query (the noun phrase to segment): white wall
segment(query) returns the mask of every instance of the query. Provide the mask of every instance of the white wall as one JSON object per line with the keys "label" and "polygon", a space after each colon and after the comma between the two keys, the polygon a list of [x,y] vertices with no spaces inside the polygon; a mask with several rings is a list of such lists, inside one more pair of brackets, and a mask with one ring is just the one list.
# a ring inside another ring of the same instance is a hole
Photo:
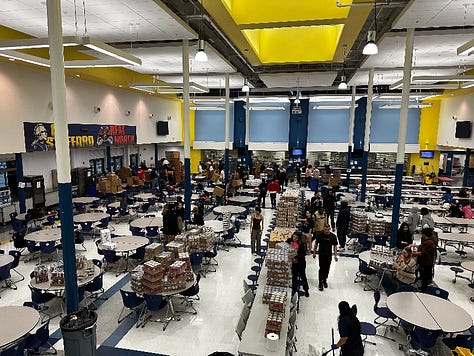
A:
{"label": "white wall", "polygon": [[463,139],[455,138],[455,133],[456,121],[452,118],[455,117],[459,121],[474,121],[474,93],[466,95],[458,96],[442,100],[440,110],[437,144],[444,146],[453,146],[463,148],[474,148],[474,131],[471,135],[471,138]]}
{"label": "white wall", "polygon": [[[179,101],[164,99],[89,82],[76,78],[66,78],[68,118],[69,123],[111,124],[136,125],[137,134],[137,144],[150,143],[175,142],[181,140],[181,106]],[[49,72],[37,70],[7,62],[0,62],[0,105],[1,109],[0,114],[0,153],[6,153],[25,152],[23,128],[23,122],[53,122],[53,112],[51,108],[51,89]],[[169,126],[170,135],[165,136],[156,136],[156,122],[160,120],[166,120],[170,116]],[[93,110],[93,106],[99,106],[102,110],[96,114]],[[124,116],[127,110],[131,111],[131,116]],[[152,119],[148,118],[150,113],[154,115]]]}

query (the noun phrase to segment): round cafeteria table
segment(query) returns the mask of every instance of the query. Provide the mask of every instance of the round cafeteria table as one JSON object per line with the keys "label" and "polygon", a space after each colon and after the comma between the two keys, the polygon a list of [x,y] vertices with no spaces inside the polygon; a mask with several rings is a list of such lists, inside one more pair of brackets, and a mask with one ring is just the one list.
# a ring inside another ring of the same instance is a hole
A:
{"label": "round cafeteria table", "polygon": [[232,202],[239,204],[248,204],[256,200],[256,198],[255,197],[243,196],[233,196],[235,197],[231,197],[228,199],[231,203]]}
{"label": "round cafeteria table", "polygon": [[461,263],[461,267],[464,269],[474,273],[474,261],[465,261]]}
{"label": "round cafeteria table", "polygon": [[387,306],[396,316],[405,321],[416,326],[431,330],[439,330],[449,333],[455,333],[464,331],[470,328],[473,322],[471,315],[462,308],[455,304],[439,297],[428,294],[413,292],[400,292],[390,295],[387,299]]}
{"label": "round cafeteria table", "polygon": [[213,211],[218,214],[223,214],[227,212],[231,213],[232,214],[239,214],[245,212],[246,209],[244,207],[231,205],[224,205],[226,206],[221,206],[215,207]]}
{"label": "round cafeteria table", "polygon": [[152,193],[139,193],[141,194],[134,195],[134,199],[139,200],[141,200],[145,201],[149,199],[158,198]]}
{"label": "round cafeteria table", "polygon": [[72,199],[73,204],[91,204],[100,199],[96,197],[89,197],[83,196],[85,197],[76,197]]}
{"label": "round cafeteria table", "polygon": [[106,218],[109,218],[110,216],[109,214],[100,212],[94,212],[92,213],[85,213],[76,215],[73,217],[74,223],[96,222]]}
{"label": "round cafeteria table", "polygon": [[44,229],[36,231],[30,233],[25,236],[25,240],[32,241],[37,242],[35,243],[46,242],[57,241],[61,239],[61,229],[59,228],[54,228],[50,229]]}
{"label": "round cafeteria table", "polygon": [[14,342],[29,333],[38,323],[40,316],[38,311],[31,307],[17,306],[5,306],[0,308],[0,320],[4,321],[0,325],[0,348]]}
{"label": "round cafeteria table", "polygon": [[[47,291],[52,291],[57,292],[64,291],[65,289],[65,285],[59,286],[51,286],[50,283],[51,278],[48,279],[50,280],[46,282],[38,283],[33,277],[30,282],[31,286],[35,288]],[[78,286],[81,286],[86,285],[92,282],[95,277],[99,276],[102,272],[100,268],[94,265],[94,273],[89,275],[86,277],[82,278],[78,278],[77,282]]]}
{"label": "round cafeteria table", "polygon": [[[114,251],[120,253],[127,253],[131,251],[135,250],[148,244],[149,242],[148,238],[139,236],[125,236],[121,237],[112,238],[112,242],[116,244]],[[98,248],[104,248],[101,244]]]}
{"label": "round cafeteria table", "polygon": [[215,233],[221,233],[226,231],[230,229],[232,227],[230,224],[228,228],[224,228],[223,223],[223,221],[219,220],[207,220],[203,222],[206,227],[210,227]]}
{"label": "round cafeteria table", "polygon": [[3,267],[8,264],[14,261],[14,257],[12,255],[8,254],[3,254],[1,255],[0,256],[0,267]]}
{"label": "round cafeteria table", "polygon": [[119,208],[121,203],[120,201],[118,201],[110,203],[106,206],[111,207],[117,209]]}
{"label": "round cafeteria table", "polygon": [[163,221],[162,217],[144,217],[132,221],[131,223],[130,221],[130,226],[142,229],[148,227],[160,227],[163,225]]}

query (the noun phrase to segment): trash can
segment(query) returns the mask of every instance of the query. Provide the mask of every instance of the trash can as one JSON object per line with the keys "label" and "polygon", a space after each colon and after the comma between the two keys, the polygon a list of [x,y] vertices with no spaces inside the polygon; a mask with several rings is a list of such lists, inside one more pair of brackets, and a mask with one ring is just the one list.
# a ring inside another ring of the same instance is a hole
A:
{"label": "trash can", "polygon": [[60,322],[60,327],[62,332],[64,343],[64,351],[66,356],[95,356],[96,352],[96,330],[97,312],[90,310],[84,309],[75,313],[71,313],[62,318]]}

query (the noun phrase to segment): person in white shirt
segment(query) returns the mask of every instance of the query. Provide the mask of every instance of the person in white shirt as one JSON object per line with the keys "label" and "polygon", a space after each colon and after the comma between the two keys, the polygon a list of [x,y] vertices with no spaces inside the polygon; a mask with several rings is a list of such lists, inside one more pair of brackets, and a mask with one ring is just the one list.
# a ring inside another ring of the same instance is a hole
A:
{"label": "person in white shirt", "polygon": [[201,174],[202,174],[203,169],[202,166],[202,162],[200,161],[198,165],[198,173]]}

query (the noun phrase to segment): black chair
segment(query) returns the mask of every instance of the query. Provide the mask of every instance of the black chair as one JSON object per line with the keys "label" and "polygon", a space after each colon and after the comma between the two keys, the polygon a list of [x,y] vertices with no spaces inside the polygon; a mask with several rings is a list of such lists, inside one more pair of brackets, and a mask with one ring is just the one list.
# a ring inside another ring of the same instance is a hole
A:
{"label": "black chair", "polygon": [[156,312],[163,308],[166,304],[161,295],[154,295],[144,294],[143,297],[145,302],[145,306],[142,310],[139,317],[137,324],[137,329],[140,325],[143,328],[148,321],[151,315],[148,314],[148,312]]}
{"label": "black chair", "polygon": [[104,296],[103,279],[103,273],[102,268],[103,264],[102,261],[93,258],[92,263],[101,270],[100,274],[98,276],[94,277],[93,281],[85,286],[85,291],[89,292],[94,299],[100,299],[107,300],[108,298]]}
{"label": "black chair", "polygon": [[11,270],[12,270],[17,274],[19,275],[21,279],[17,281],[15,282],[17,282],[21,281],[25,279],[24,275],[23,275],[15,269],[19,266],[19,265],[21,254],[21,252],[16,250],[12,250],[8,252],[12,257],[13,255],[14,260],[11,265]]}
{"label": "black chair", "polygon": [[459,334],[454,337],[443,338],[442,341],[450,350],[454,351],[457,346],[462,347],[467,349],[472,350],[474,349],[474,335],[470,334],[469,335],[465,334]]}
{"label": "black chair", "polygon": [[[388,307],[384,306],[379,306],[380,298],[380,291],[375,291],[373,296],[375,302],[373,307],[374,313],[378,316],[374,320],[374,324],[377,324],[375,328],[382,326],[386,327],[384,335],[379,335],[387,338],[386,335],[388,328],[393,329],[397,328],[397,325],[393,325],[387,324],[390,320],[395,321],[396,315],[391,312]],[[394,338],[390,340],[395,341]],[[382,319],[382,321],[379,320]]]}
{"label": "black chair", "polygon": [[0,351],[0,356],[23,356],[25,348],[26,338],[22,338],[9,345],[5,348]]}
{"label": "black chair", "polygon": [[75,237],[75,245],[81,245],[84,251],[86,251],[87,250],[84,244],[85,239],[84,234],[81,230],[76,230],[74,231]]}
{"label": "black chair", "polygon": [[0,267],[0,283],[3,282],[5,282],[5,288],[16,289],[18,288],[16,286],[15,283],[11,280],[11,276],[10,272],[12,263],[8,263],[3,266]]}
{"label": "black chair", "polygon": [[[136,292],[131,291],[127,291],[120,289],[121,297],[122,295],[123,307],[118,318],[118,323],[122,322],[125,318],[130,316],[134,312],[138,313],[137,319],[141,312],[145,299],[138,296]],[[131,312],[122,318],[122,315],[125,309],[131,310]]]}
{"label": "black chair", "polygon": [[[191,287],[184,291],[180,293],[179,294],[184,297],[183,301],[185,306],[184,310],[182,312],[192,313],[193,314],[197,314],[197,310],[194,307],[193,302],[197,300],[200,300],[199,296],[200,286],[199,288],[199,283],[201,278],[201,274],[197,274],[196,282]],[[192,309],[192,311],[187,311],[188,307]]]}
{"label": "black chair", "polygon": [[361,259],[359,259],[359,269],[355,276],[354,283],[360,283],[360,282],[364,283],[364,291],[369,290],[374,290],[375,288],[369,285],[368,282],[369,276],[371,276],[376,275],[377,271],[373,268],[369,267],[367,263]]}
{"label": "black chair", "polygon": [[[49,329],[49,319],[38,328],[34,334],[29,334],[26,338],[25,348],[28,350],[28,355],[31,351],[37,354],[40,348],[46,348],[47,350],[51,349],[54,351],[47,354],[57,354],[57,350],[54,348],[53,344],[51,344],[49,340],[50,336]],[[46,352],[42,351],[41,354],[46,354]]]}
{"label": "black chair", "polygon": [[36,288],[29,285],[29,286],[31,293],[31,301],[39,306],[39,312],[45,314],[48,318],[49,319],[53,317],[53,316],[45,312],[45,310],[50,309],[48,308],[50,307],[45,304],[57,297],[56,294],[48,292],[44,292],[41,290]]}
{"label": "black chair", "polygon": [[433,349],[437,342],[438,337],[441,335],[442,330],[430,330],[415,326],[412,330],[408,336],[408,340],[409,346],[413,348],[413,350],[409,350],[409,352],[413,351],[417,354],[420,354],[419,351],[422,351],[426,353],[431,354],[432,349]]}
{"label": "black chair", "polygon": [[218,253],[217,250],[217,244],[214,244],[213,250],[204,252],[203,256],[204,258],[203,266],[205,266],[204,273],[210,272],[216,272],[216,267],[218,263],[216,259]]}
{"label": "black chair", "polygon": [[133,236],[144,236],[146,235],[142,228],[130,226],[130,230]]}
{"label": "black chair", "polygon": [[106,262],[106,266],[105,270],[110,270],[113,264],[120,260],[120,256],[119,255],[118,257],[115,250],[109,250],[103,249],[105,250],[102,250],[104,258],[104,259]]}
{"label": "black chair", "polygon": [[136,264],[138,264],[144,261],[146,251],[144,246],[143,246],[136,249],[135,253],[131,254],[128,258],[130,259],[128,260],[132,260],[136,262]]}

